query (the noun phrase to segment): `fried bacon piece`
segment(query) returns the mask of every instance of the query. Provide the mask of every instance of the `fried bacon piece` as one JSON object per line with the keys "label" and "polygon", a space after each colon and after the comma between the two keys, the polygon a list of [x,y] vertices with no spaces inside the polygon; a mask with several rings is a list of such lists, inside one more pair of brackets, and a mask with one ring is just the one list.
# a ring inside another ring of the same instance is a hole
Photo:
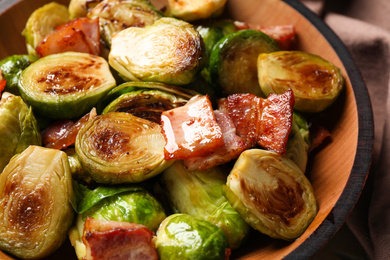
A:
{"label": "fried bacon piece", "polygon": [[224,142],[221,128],[216,121],[212,106],[208,96],[196,96],[190,99],[186,105],[163,112],[161,116],[161,122],[162,130],[166,143],[164,150],[165,159],[186,159],[204,156],[209,153],[224,145]]}
{"label": "fried bacon piece", "polygon": [[292,125],[292,120],[294,100],[294,96],[292,90],[288,90],[283,94],[275,94],[271,93],[267,99],[263,99],[252,94],[234,94],[229,96],[225,99],[220,99],[219,104],[220,110],[226,110],[233,121],[237,131],[237,135],[244,139],[248,148],[258,145],[266,149],[282,154],[286,153],[286,145]]}
{"label": "fried bacon piece", "polygon": [[221,128],[223,135],[224,145],[211,153],[203,157],[197,157],[184,160],[185,167],[190,171],[194,171],[197,170],[201,171],[209,169],[215,166],[223,164],[237,158],[247,147],[245,141],[240,137],[236,133],[236,129],[232,120],[227,113],[217,110],[214,112],[217,122]]}
{"label": "fried bacon piece", "polygon": [[99,22],[98,18],[92,19],[87,18],[83,17],[84,18],[78,18],[58,27],[55,31],[45,37],[44,40],[37,45],[36,50],[39,56],[42,57],[47,56],[51,54],[61,53],[69,51],[81,52],[96,55],[100,55],[100,43]]}
{"label": "fried bacon piece", "polygon": [[158,255],[152,239],[153,237],[153,232],[143,225],[126,222],[110,221],[106,221],[98,220],[88,217],[85,222],[82,240],[86,247],[86,260],[108,259],[145,260],[158,260]]}

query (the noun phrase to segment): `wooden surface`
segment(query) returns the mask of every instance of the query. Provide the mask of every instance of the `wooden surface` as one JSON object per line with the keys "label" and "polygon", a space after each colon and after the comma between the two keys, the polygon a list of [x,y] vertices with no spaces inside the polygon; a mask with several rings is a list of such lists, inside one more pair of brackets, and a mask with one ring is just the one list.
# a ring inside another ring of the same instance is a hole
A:
{"label": "wooden surface", "polygon": [[[225,14],[236,20],[265,25],[295,24],[298,37],[298,48],[305,51],[319,55],[332,62],[341,69],[346,79],[346,88],[342,95],[332,107],[325,113],[318,115],[317,119],[331,130],[331,138],[320,149],[310,156],[310,161],[307,174],[309,179],[312,183],[319,207],[319,213],[313,222],[302,236],[293,243],[289,243],[268,238],[258,233],[253,234],[246,245],[232,253],[231,259],[280,259],[284,257],[294,259],[303,259],[315,254],[338,229],[345,220],[356,201],[363,187],[371,158],[372,148],[372,113],[364,83],[349,54],[345,52],[345,48],[326,26],[298,3],[293,0],[285,0],[288,4],[278,0],[228,0]],[[0,16],[0,59],[12,54],[26,53],[25,44],[21,32],[30,13],[47,1],[41,0],[25,0],[14,6]],[[72,248],[67,243],[49,259],[70,259],[75,256]],[[158,8],[164,5],[164,1],[152,1]],[[319,29],[332,41],[327,41]],[[60,4],[68,1],[61,0]],[[302,14],[295,10],[301,10]],[[359,108],[357,104],[357,98],[359,102]],[[306,17],[311,18],[311,22]]]}

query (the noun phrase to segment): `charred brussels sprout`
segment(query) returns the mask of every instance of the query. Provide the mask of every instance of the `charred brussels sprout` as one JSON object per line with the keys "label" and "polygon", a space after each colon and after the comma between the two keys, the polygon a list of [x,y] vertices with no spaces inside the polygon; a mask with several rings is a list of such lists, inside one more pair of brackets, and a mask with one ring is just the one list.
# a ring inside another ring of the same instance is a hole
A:
{"label": "charred brussels sprout", "polygon": [[24,69],[28,67],[31,63],[37,60],[37,57],[30,55],[12,55],[0,61],[0,68],[2,71],[2,75],[6,82],[6,86],[4,90],[16,95],[19,95],[18,82],[21,74]]}
{"label": "charred brussels sprout", "polygon": [[50,55],[40,59],[29,66],[22,73],[19,82],[19,89],[24,100],[33,107],[34,111],[49,118],[64,119],[78,118],[90,111],[95,104],[109,91],[117,85],[111,73],[108,64],[103,58],[89,54],[73,52],[65,52],[65,53]]}
{"label": "charred brussels sprout", "polygon": [[99,18],[100,30],[101,36],[107,45],[107,46],[111,46],[111,38],[113,34],[130,27],[144,27],[153,24],[157,20],[163,16],[148,0],[105,0],[100,3],[88,13],[88,18]]}
{"label": "charred brussels sprout", "polygon": [[48,255],[56,250],[67,237],[67,233],[73,221],[74,211],[72,205],[75,205],[71,176],[67,159],[65,153],[59,150],[35,146],[31,146],[23,152],[12,159],[0,176],[0,249],[24,259],[37,259]]}
{"label": "charred brussels sprout", "polygon": [[204,67],[206,60],[205,46],[201,36],[195,28],[188,23],[172,18],[166,18],[165,17],[156,21],[153,25],[142,28],[131,27],[121,31],[112,37],[112,45],[109,57],[109,62],[112,67],[121,74],[124,78],[135,81],[152,81],[178,85],[184,85],[193,81],[195,77]]}
{"label": "charred brussels sprout", "polygon": [[29,54],[31,55],[38,56],[35,50],[36,46],[49,34],[54,31],[57,27],[70,21],[68,9],[66,6],[59,4],[55,2],[51,2],[35,10],[28,19],[24,29],[22,33],[26,40],[27,48]]}
{"label": "charred brussels sprout", "polygon": [[31,109],[25,104],[20,96],[15,96],[11,94],[3,93],[1,102],[0,103],[0,173],[14,155],[23,151],[30,145],[41,145],[41,138],[39,128],[36,120]]}
{"label": "charred brussels sprout", "polygon": [[226,176],[217,168],[205,171],[199,171],[191,172],[187,171],[181,161],[177,161],[165,171],[161,176],[162,185],[168,196],[169,200],[173,206],[175,212],[188,214],[210,222],[222,229],[228,239],[230,248],[234,249],[239,247],[249,233],[250,227],[232,207],[223,195],[222,187],[226,182]]}
{"label": "charred brussels sprout", "polygon": [[204,260],[225,259],[225,252],[228,248],[228,242],[223,232],[215,225],[207,221],[184,214],[173,214],[165,219],[161,224],[157,232],[157,238],[156,243],[157,251],[161,260],[172,259],[179,259],[186,260],[195,259]]}
{"label": "charred brussels sprout", "polygon": [[313,113],[322,111],[331,105],[339,95],[344,85],[344,79],[339,68],[319,56],[299,51],[283,51],[274,53],[258,55],[258,71],[259,83],[263,92],[267,95],[270,93],[282,93],[288,89],[292,89],[294,93],[295,99],[294,109],[303,112]]}
{"label": "charred brussels sprout", "polygon": [[225,189],[225,194],[228,200],[241,216],[255,229],[273,238],[282,239],[289,241],[296,239],[303,233],[313,220],[317,213],[318,209],[311,184],[294,162],[285,157],[273,152],[257,149],[252,149],[242,153],[228,177]]}
{"label": "charred brussels sprout", "polygon": [[125,112],[144,119],[160,124],[161,118],[161,112],[172,109],[176,107],[182,106],[186,104],[187,100],[178,97],[172,94],[157,90],[140,90],[124,94],[119,97],[112,102],[103,110],[103,114],[111,112]]}
{"label": "charred brussels sprout", "polygon": [[262,53],[268,53],[280,50],[278,44],[269,36],[259,31],[251,30],[241,30],[228,35],[220,40],[214,47],[211,54],[209,68],[210,80],[215,86],[220,88],[225,95],[228,95],[236,93],[251,93],[262,97],[266,97],[261,90],[257,74],[257,57]]}
{"label": "charred brussels sprout", "polygon": [[165,140],[160,125],[144,119],[139,118],[127,113],[119,112],[113,112],[103,115],[97,116],[85,124],[80,130],[76,138],[75,150],[83,168],[96,182],[110,184],[131,183],[140,182],[150,178],[160,173],[173,162],[164,160],[164,150]]}
{"label": "charred brussels sprout", "polygon": [[181,19],[187,21],[193,21],[201,19],[214,18],[220,16],[222,13],[227,0],[215,0],[211,1],[207,0],[168,0],[169,7],[168,11],[170,15]]}
{"label": "charred brussels sprout", "polygon": [[90,11],[97,5],[101,2],[103,1],[101,0],[71,0],[68,7],[70,18],[73,19],[82,17],[86,17],[89,11]]}

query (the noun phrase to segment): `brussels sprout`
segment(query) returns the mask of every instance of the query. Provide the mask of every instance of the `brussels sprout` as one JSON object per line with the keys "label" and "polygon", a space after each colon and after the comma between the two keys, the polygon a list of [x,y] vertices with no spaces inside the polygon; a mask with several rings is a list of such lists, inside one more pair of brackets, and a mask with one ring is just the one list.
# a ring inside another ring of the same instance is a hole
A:
{"label": "brussels sprout", "polygon": [[291,131],[289,135],[287,145],[286,143],[287,151],[285,155],[293,161],[300,168],[303,173],[305,173],[308,157],[308,152],[310,145],[309,135],[309,131],[307,123],[303,116],[294,111],[293,116],[293,121]]}
{"label": "brussels sprout", "polygon": [[281,50],[275,40],[260,31],[250,30],[241,30],[228,35],[220,40],[214,47],[211,54],[209,67],[210,81],[217,87],[221,88],[222,92],[226,95],[237,93],[251,93],[261,97],[265,97],[260,88],[257,73],[257,58],[260,53],[268,53]]}
{"label": "brussels sprout", "polygon": [[6,85],[5,90],[13,94],[20,95],[18,87],[18,81],[23,70],[27,67],[33,62],[37,60],[37,57],[30,55],[12,55],[0,61],[0,68],[2,71],[2,76],[6,81]]}
{"label": "brussels sprout", "polygon": [[22,73],[19,82],[19,89],[24,100],[33,107],[34,111],[49,118],[64,119],[78,118],[88,113],[97,102],[116,85],[115,80],[111,73],[107,62],[103,58],[85,53],[69,52],[65,53],[50,55],[40,59],[29,66]]}
{"label": "brussels sprout", "polygon": [[92,10],[95,6],[99,4],[103,0],[71,0],[69,4],[68,10],[69,12],[70,17],[72,20],[76,18],[85,17],[87,16],[88,12]]}
{"label": "brussels sprout", "polygon": [[14,155],[23,151],[30,145],[41,145],[41,138],[39,128],[36,120],[31,109],[25,104],[20,96],[15,96],[11,94],[3,93],[0,108],[0,173]]}
{"label": "brussels sprout", "polygon": [[75,150],[83,168],[96,182],[110,184],[131,183],[144,181],[160,173],[173,162],[164,160],[164,150],[165,140],[160,125],[134,116],[130,114],[121,112],[113,112],[103,115],[97,116],[85,124],[80,130],[76,138]]}
{"label": "brussels sprout", "polygon": [[264,94],[275,93],[282,93],[288,89],[292,89],[294,93],[295,99],[294,109],[299,111],[312,113],[321,112],[332,104],[340,94],[344,84],[344,79],[339,68],[319,56],[299,51],[282,51],[273,53],[259,55],[258,60],[258,73],[259,83]]}
{"label": "brussels sprout", "polygon": [[104,40],[107,46],[111,47],[111,39],[113,34],[123,30],[123,29],[131,27],[143,27],[151,25],[164,15],[159,11],[147,0],[104,0],[100,3],[88,13],[88,18],[99,18],[100,30],[102,39]]}
{"label": "brussels sprout", "polygon": [[243,152],[238,159],[227,179],[227,185],[224,189],[226,197],[233,207],[244,219],[249,224],[255,229],[273,238],[282,239],[289,241],[296,239],[303,233],[313,220],[317,213],[318,209],[311,184],[295,163],[286,157],[270,151],[256,149],[252,149]]}
{"label": "brussels sprout", "polygon": [[45,148],[37,146],[31,146],[20,154],[12,158],[0,177],[0,249],[24,259],[37,259],[48,255],[56,250],[67,237],[67,233],[73,221],[74,212],[72,205],[75,205],[71,176],[66,154],[60,150]]}
{"label": "brussels sprout", "polygon": [[28,19],[24,29],[22,33],[26,40],[27,50],[29,54],[34,56],[38,56],[35,50],[36,46],[49,34],[54,31],[57,27],[70,21],[69,14],[67,6],[62,5],[55,2],[51,2],[35,10]]}
{"label": "brussels sprout", "polygon": [[84,182],[85,183],[90,183],[92,182],[92,178],[88,175],[87,175],[82,167],[80,162],[75,151],[75,148],[72,147],[67,149],[63,151],[67,154],[70,168],[71,174],[73,178],[73,179]]}
{"label": "brussels sprout", "polygon": [[200,171],[188,172],[184,166],[182,161],[177,161],[165,171],[161,176],[162,185],[176,213],[184,213],[210,222],[222,229],[228,239],[230,248],[234,249],[239,247],[249,233],[250,227],[232,207],[223,195],[222,187],[226,182],[226,177],[219,168],[215,168],[205,171]]}
{"label": "brussels sprout", "polygon": [[103,110],[103,114],[111,112],[126,112],[138,117],[160,124],[161,120],[161,112],[172,109],[176,107],[182,106],[186,104],[187,100],[183,99],[171,94],[157,90],[140,90],[124,94],[119,97],[112,102]]}
{"label": "brussels sprout", "polygon": [[181,19],[187,21],[193,21],[201,19],[214,18],[220,16],[222,13],[227,0],[212,0],[214,1],[206,0],[168,0],[169,7],[168,11],[170,15]]}
{"label": "brussels sprout", "polygon": [[225,259],[225,252],[228,248],[228,242],[223,232],[216,225],[204,220],[184,214],[173,214],[166,218],[161,224],[157,232],[157,236],[156,245],[159,256],[161,260],[172,259],[179,259],[184,260],[197,259],[202,260]]}
{"label": "brussels sprout", "polygon": [[142,28],[131,27],[121,31],[112,37],[112,45],[109,57],[109,64],[125,78],[135,81],[153,81],[177,85],[184,85],[193,81],[195,77],[204,67],[206,60],[205,46],[201,36],[195,28],[188,23],[172,18],[167,18],[163,17],[155,22],[153,25]]}

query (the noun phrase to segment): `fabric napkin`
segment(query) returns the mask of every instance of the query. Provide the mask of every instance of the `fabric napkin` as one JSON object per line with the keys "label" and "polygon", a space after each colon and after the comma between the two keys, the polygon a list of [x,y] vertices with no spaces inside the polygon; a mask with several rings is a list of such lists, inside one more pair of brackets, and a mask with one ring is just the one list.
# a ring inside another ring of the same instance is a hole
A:
{"label": "fabric napkin", "polygon": [[390,0],[349,0],[345,1],[335,0],[301,0],[306,6],[321,17],[334,31],[346,45],[363,75],[370,95],[374,114],[375,137],[373,161],[366,185],[358,202],[346,223],[358,240],[370,259],[390,259],[390,141],[390,16]]}

